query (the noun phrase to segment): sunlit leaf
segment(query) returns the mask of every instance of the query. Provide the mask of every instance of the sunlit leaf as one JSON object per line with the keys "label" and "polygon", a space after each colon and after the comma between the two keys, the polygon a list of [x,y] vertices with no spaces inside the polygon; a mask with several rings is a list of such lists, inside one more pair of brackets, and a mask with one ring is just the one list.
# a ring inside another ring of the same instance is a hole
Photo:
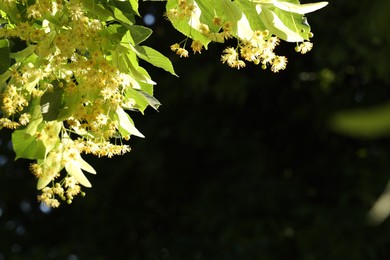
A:
{"label": "sunlit leaf", "polygon": [[384,105],[384,106],[367,109],[354,110],[339,112],[332,117],[330,124],[333,130],[340,133],[345,134],[352,136],[361,137],[372,138],[381,136],[390,135],[390,105]]}
{"label": "sunlit leaf", "polygon": [[[260,14],[260,18],[267,28],[271,33],[286,41],[293,42],[297,42],[304,41],[305,38],[308,38],[308,36],[304,37],[300,34],[297,26],[298,22],[294,20],[293,14],[276,8],[268,8],[262,7]],[[302,19],[301,17],[299,23],[302,23]]]}
{"label": "sunlit leaf", "polygon": [[[41,112],[44,120],[50,121],[58,119],[60,114],[65,108],[65,104],[63,96],[64,94],[64,90],[55,86],[53,91],[47,91],[41,98]],[[57,85],[59,83],[53,82],[53,85]],[[60,119],[64,119],[62,115]]]}
{"label": "sunlit leaf", "polygon": [[378,225],[384,221],[390,214],[390,182],[388,182],[384,191],[376,201],[370,210],[368,216],[371,223],[375,225]]}
{"label": "sunlit leaf", "polygon": [[[55,160],[51,157],[47,157],[43,160],[37,160],[38,165],[39,164],[43,166],[44,171],[48,171],[56,173],[61,171],[61,167],[63,167],[60,160]],[[51,174],[44,174],[38,178],[37,187],[38,190],[40,190],[47,186],[54,179],[55,175]]]}
{"label": "sunlit leaf", "polygon": [[68,174],[75,178],[80,184],[86,187],[92,187],[91,183],[89,181],[84,174],[81,169],[79,163],[76,162],[78,161],[73,161],[65,164],[65,168]]}
{"label": "sunlit leaf", "polygon": [[122,108],[118,108],[116,111],[116,114],[118,118],[119,122],[119,129],[124,136],[129,135],[133,135],[144,138],[145,136],[136,128],[135,128],[134,124],[129,116]]}
{"label": "sunlit leaf", "polygon": [[165,56],[159,52],[150,47],[146,46],[134,46],[134,47],[137,51],[137,56],[142,59],[150,63],[155,66],[163,69],[169,72],[173,75],[177,76],[173,68],[171,61]]}
{"label": "sunlit leaf", "polygon": [[286,11],[295,13],[300,14],[304,14],[308,13],[313,12],[322,8],[329,4],[327,3],[329,2],[321,2],[305,4],[295,4],[287,2],[281,1],[275,1],[274,5],[280,9]]}
{"label": "sunlit leaf", "polygon": [[80,165],[80,168],[83,170],[88,172],[92,174],[96,174],[96,172],[94,168],[84,160],[83,160],[81,156],[79,156],[77,157],[77,161]]}
{"label": "sunlit leaf", "polygon": [[[181,19],[174,19],[170,20],[175,29],[177,30],[186,36],[199,40],[205,47],[207,50],[207,46],[210,42],[210,39],[201,33],[199,31],[199,26],[201,22],[201,9],[197,9],[194,13],[192,13],[191,17],[189,17]],[[170,9],[174,9],[178,7],[178,1],[174,0],[168,0],[166,8],[168,13]],[[196,1],[194,1],[194,5],[198,5]],[[216,1],[217,4],[220,1]]]}
{"label": "sunlit leaf", "polygon": [[15,155],[15,160],[19,158],[32,159],[32,160],[37,159],[44,159],[44,158],[46,154],[46,148],[43,142],[42,141],[37,139],[35,135],[31,135],[27,133],[26,134],[26,129],[22,129],[24,130],[15,130],[12,135],[12,140],[13,148],[15,152],[16,156]]}
{"label": "sunlit leaf", "polygon": [[24,60],[27,57],[34,53],[35,49],[36,49],[36,45],[29,45],[24,49],[20,51],[12,53],[10,55],[11,58],[16,60],[16,62],[20,62]]}
{"label": "sunlit leaf", "polygon": [[129,29],[128,33],[131,37],[133,40],[133,44],[136,45],[140,44],[141,43],[147,39],[151,35],[153,31],[149,28],[142,26],[136,25],[132,25],[130,26],[126,26],[127,29]]}
{"label": "sunlit leaf", "polygon": [[97,3],[96,1],[86,0],[81,0],[84,8],[88,9],[87,10],[95,15],[96,15],[101,19],[105,20],[109,20],[114,18],[114,15],[111,9],[110,8],[106,8],[101,4]]}

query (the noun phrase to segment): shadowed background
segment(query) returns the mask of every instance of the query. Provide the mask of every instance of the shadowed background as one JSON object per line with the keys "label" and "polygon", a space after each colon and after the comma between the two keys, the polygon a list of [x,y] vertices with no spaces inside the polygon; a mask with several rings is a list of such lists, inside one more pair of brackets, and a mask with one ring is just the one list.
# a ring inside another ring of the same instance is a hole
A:
{"label": "shadowed background", "polygon": [[138,128],[147,139],[131,138],[132,153],[112,159],[86,157],[99,172],[96,176],[88,175],[94,188],[86,190],[86,198],[76,198],[72,205],[53,210],[42,208],[36,200],[35,179],[28,171],[28,161],[13,161],[9,132],[1,131],[0,180],[0,259],[144,259],[217,260],[244,259],[390,259],[390,224],[388,220],[377,226],[368,225],[367,213],[384,189],[390,177],[390,139],[386,136],[370,139],[354,138],[333,132],[329,125],[329,119],[340,110],[384,104],[390,100],[388,60],[390,56],[388,27],[390,16],[386,14],[390,4],[384,1],[358,1],[334,0],[325,8],[307,17],[315,35],[313,51],[305,55],[294,53],[294,44],[283,43],[277,49],[278,54],[288,56],[289,62],[286,70],[276,74],[251,65],[237,72],[219,62],[223,46],[211,45],[208,51],[182,59],[170,52],[169,46],[184,39],[162,17],[164,3],[141,3],[141,15],[149,14],[152,20],[139,21],[151,24],[154,33],[147,43],[171,58],[179,78],[144,64],[156,82],[155,95],[162,104],[158,112],[148,108],[144,116],[132,114]]}

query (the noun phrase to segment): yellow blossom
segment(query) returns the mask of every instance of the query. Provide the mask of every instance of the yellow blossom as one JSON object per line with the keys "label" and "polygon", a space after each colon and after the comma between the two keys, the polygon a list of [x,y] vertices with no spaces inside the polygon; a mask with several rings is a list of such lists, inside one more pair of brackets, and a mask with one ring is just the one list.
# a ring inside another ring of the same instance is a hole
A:
{"label": "yellow blossom", "polygon": [[295,50],[298,52],[302,53],[300,54],[305,54],[310,51],[313,47],[313,43],[306,41],[304,43],[303,41],[300,45],[296,46]]}
{"label": "yellow blossom", "polygon": [[284,56],[276,56],[272,62],[272,64],[271,71],[275,72],[275,73],[285,69],[287,64],[287,58]]}
{"label": "yellow blossom", "polygon": [[197,52],[201,53],[202,47],[203,49],[203,45],[200,41],[196,40],[194,41],[192,41],[191,47],[195,55],[196,51]]}

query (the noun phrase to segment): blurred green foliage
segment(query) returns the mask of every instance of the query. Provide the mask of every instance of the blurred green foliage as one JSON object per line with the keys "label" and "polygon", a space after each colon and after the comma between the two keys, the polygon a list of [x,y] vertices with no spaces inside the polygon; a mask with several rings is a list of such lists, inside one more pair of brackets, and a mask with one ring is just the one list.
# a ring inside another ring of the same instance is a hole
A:
{"label": "blurred green foliage", "polygon": [[[379,139],[358,139],[335,133],[329,126],[329,120],[340,111],[384,104],[390,100],[388,63],[389,41],[388,28],[390,16],[385,14],[390,4],[384,1],[330,1],[329,7],[309,17],[315,34],[313,51],[304,56],[294,53],[291,45],[283,44],[280,51],[286,52],[290,63],[286,70],[276,75],[251,66],[237,72],[224,66],[218,61],[223,47],[211,46],[208,52],[183,60],[172,54],[172,59],[179,78],[170,76],[152,68],[148,68],[157,85],[155,95],[162,103],[158,113],[151,109],[146,110],[137,126],[147,139],[130,139],[133,152],[122,158],[90,160],[100,174],[91,178],[93,188],[84,199],[75,200],[71,207],[63,207],[46,213],[34,199],[35,181],[27,170],[27,161],[12,161],[8,132],[1,135],[0,178],[0,259],[199,259],[220,260],[241,259],[389,259],[390,225],[386,220],[378,227],[368,225],[367,213],[383,190],[390,176],[390,140],[386,136]],[[169,45],[181,39],[162,18],[163,3],[142,3],[141,14],[152,13],[158,21],[152,27],[154,33],[148,44],[170,56]]]}

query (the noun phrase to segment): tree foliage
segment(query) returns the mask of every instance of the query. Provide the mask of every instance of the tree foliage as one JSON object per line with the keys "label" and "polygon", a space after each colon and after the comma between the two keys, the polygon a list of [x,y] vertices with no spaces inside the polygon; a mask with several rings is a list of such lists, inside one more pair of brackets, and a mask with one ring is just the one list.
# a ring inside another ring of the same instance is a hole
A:
{"label": "tree foliage", "polygon": [[[147,71],[138,63],[141,59],[176,76],[170,60],[158,51],[144,44],[153,31],[136,23],[139,1],[75,0],[64,1],[43,0],[39,1],[19,0],[1,0],[0,5],[1,14],[0,43],[0,68],[1,112],[0,127],[13,129],[12,142],[16,157],[35,160],[29,167],[38,180],[36,188],[43,191],[37,198],[51,207],[58,207],[61,199],[71,203],[75,195],[82,194],[81,186],[92,187],[84,172],[96,174],[95,169],[82,158],[81,154],[92,154],[99,157],[121,155],[130,151],[130,147],[125,143],[131,136],[144,137],[126,111],[137,111],[143,114],[148,105],[157,110],[160,104],[153,94],[154,82]],[[315,11],[325,6],[326,2],[311,4],[301,4],[295,0],[278,1],[262,0],[168,0],[166,6],[166,17],[185,38],[182,42],[172,44],[171,49],[182,57],[188,57],[188,44],[194,53],[207,49],[210,42],[223,43],[230,39],[236,39],[236,46],[225,48],[220,60],[233,68],[241,69],[248,61],[265,68],[270,67],[274,73],[286,68],[287,57],[275,54],[274,50],[281,40],[297,43],[295,50],[304,54],[312,49],[313,44],[308,40],[313,36],[304,14]]]}

